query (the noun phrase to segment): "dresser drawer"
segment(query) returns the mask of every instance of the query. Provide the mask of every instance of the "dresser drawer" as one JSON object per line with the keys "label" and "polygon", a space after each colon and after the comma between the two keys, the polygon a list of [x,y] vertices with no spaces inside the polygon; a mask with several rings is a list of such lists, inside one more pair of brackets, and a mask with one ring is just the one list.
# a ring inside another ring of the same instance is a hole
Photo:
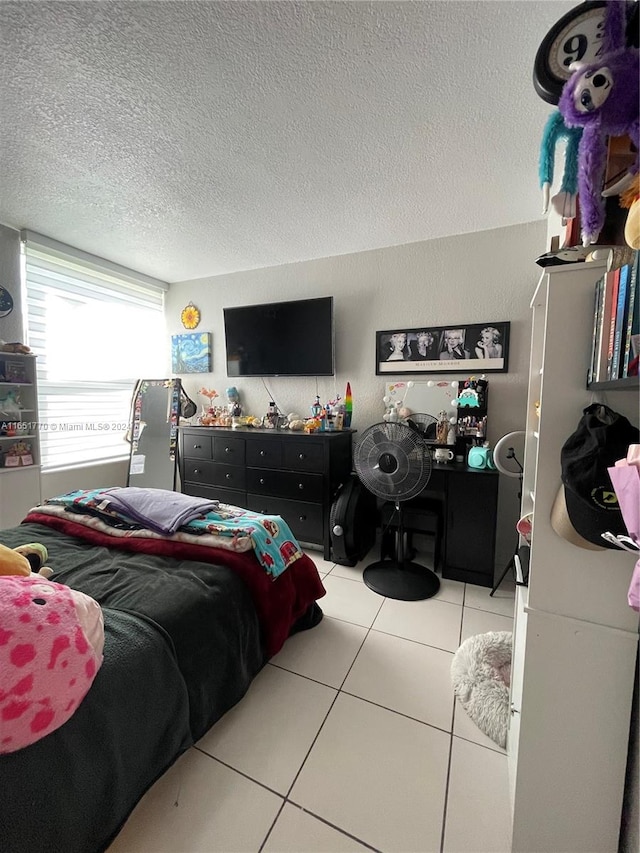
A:
{"label": "dresser drawer", "polygon": [[250,441],[247,446],[246,455],[247,466],[266,468],[282,468],[282,443],[278,440],[268,440],[256,439]]}
{"label": "dresser drawer", "polygon": [[318,472],[322,473],[324,469],[324,454],[322,445],[301,441],[300,442],[288,441],[283,446],[284,467],[290,469],[309,472]]}
{"label": "dresser drawer", "polygon": [[212,437],[209,435],[202,435],[190,433],[185,433],[183,441],[183,454],[185,458],[191,458],[212,459]]}
{"label": "dresser drawer", "polygon": [[185,483],[210,483],[213,475],[213,470],[215,466],[212,461],[191,459],[188,458],[184,460],[184,479]]}
{"label": "dresser drawer", "polygon": [[300,541],[321,544],[323,540],[323,517],[321,505],[266,496],[247,494],[247,508],[255,512],[268,515],[279,515],[285,520],[295,537]]}
{"label": "dresser drawer", "polygon": [[194,483],[186,483],[183,489],[184,493],[187,494],[212,500],[217,500],[224,503],[243,508],[246,508],[246,492],[238,490],[229,489],[222,487],[205,485]]}
{"label": "dresser drawer", "polygon": [[316,502],[321,503],[323,492],[323,478],[321,474],[311,474],[302,472],[284,471],[272,471],[264,469],[250,468],[247,471],[247,491],[254,494]]}
{"label": "dresser drawer", "polygon": [[184,463],[185,483],[196,483],[239,490],[246,490],[246,469],[239,466],[227,465],[209,461],[199,461],[187,459]]}
{"label": "dresser drawer", "polygon": [[212,467],[212,473],[208,482],[212,485],[233,489],[246,490],[246,469],[238,466],[214,463]]}
{"label": "dresser drawer", "polygon": [[222,436],[213,436],[213,453],[212,457],[215,461],[227,464],[232,464],[245,466],[245,440],[242,438],[229,438]]}

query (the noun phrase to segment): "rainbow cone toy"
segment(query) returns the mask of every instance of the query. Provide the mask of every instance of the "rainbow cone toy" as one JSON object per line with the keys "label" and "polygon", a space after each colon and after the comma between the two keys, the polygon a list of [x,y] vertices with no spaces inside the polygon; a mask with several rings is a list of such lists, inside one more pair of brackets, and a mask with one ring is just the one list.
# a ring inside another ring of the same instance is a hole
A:
{"label": "rainbow cone toy", "polygon": [[345,410],[344,425],[346,428],[350,427],[352,418],[353,406],[351,388],[349,381],[346,387],[344,402]]}

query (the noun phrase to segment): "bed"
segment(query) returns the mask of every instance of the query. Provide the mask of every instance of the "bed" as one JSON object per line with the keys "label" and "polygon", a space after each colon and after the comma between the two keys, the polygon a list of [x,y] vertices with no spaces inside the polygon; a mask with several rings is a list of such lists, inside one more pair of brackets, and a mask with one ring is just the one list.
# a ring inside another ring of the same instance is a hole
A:
{"label": "bed", "polygon": [[277,578],[268,575],[252,550],[239,552],[172,539],[117,537],[78,522],[70,513],[46,514],[35,508],[19,526],[0,532],[0,542],[10,547],[40,541],[48,550],[54,580],[90,595],[102,606],[105,633],[104,660],[87,695],[70,719],[53,733],[16,752],[0,754],[0,786],[4,794],[0,817],[0,848],[15,853],[91,853],[106,850],[147,788],[245,694],[253,678],[292,633],[315,626],[323,616],[317,601],[325,593],[314,562],[304,554],[296,556]]}

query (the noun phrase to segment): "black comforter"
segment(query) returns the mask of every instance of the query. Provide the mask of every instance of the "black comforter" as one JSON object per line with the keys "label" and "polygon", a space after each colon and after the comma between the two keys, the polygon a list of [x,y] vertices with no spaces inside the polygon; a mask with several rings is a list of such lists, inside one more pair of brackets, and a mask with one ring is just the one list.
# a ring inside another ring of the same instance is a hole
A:
{"label": "black comforter", "polygon": [[71,719],[52,734],[15,753],[0,756],[0,850],[10,853],[55,853],[89,853],[106,848],[146,789],[227,710],[241,698],[266,660],[257,617],[247,586],[231,569],[206,563],[142,554],[125,553],[83,541],[37,524],[24,524],[0,534],[0,541],[10,547],[36,540],[49,549],[49,563],[55,571],[53,579],[89,594],[103,606],[105,626],[104,661],[89,692]]}

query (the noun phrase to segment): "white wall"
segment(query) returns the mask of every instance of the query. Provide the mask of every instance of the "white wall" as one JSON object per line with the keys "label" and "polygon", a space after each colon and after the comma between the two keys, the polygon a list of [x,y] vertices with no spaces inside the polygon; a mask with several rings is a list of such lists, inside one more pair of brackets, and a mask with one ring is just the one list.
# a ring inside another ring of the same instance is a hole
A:
{"label": "white wall", "polygon": [[86,465],[54,471],[46,471],[41,473],[41,495],[43,500],[77,489],[108,488],[118,486],[126,487],[129,459],[125,461],[118,461],[93,465]]}
{"label": "white wall", "polygon": [[[530,340],[530,299],[541,271],[534,259],[546,249],[546,220],[534,223],[359,253],[172,284],[166,299],[167,326],[169,334],[185,333],[180,321],[181,309],[192,300],[203,315],[198,330],[213,333],[213,373],[182,376],[187,392],[200,404],[204,400],[197,395],[200,387],[216,388],[223,399],[226,386],[237,385],[246,414],[264,415],[271,395],[284,412],[296,411],[306,417],[316,394],[316,379],[267,378],[268,393],[260,379],[227,379],[222,308],[229,306],[328,295],[334,295],[337,376],[317,379],[317,391],[323,401],[344,393],[347,380],[351,383],[354,410],[352,427],[359,431],[382,418],[385,383],[413,378],[432,379],[436,375],[381,377],[375,375],[375,331],[392,328],[511,321],[511,337],[508,374],[489,374],[489,439],[492,444],[506,432],[524,427]],[[505,563],[515,543],[513,524],[517,518],[515,482],[502,480],[497,564]],[[460,374],[448,374],[449,379],[465,378]]]}

